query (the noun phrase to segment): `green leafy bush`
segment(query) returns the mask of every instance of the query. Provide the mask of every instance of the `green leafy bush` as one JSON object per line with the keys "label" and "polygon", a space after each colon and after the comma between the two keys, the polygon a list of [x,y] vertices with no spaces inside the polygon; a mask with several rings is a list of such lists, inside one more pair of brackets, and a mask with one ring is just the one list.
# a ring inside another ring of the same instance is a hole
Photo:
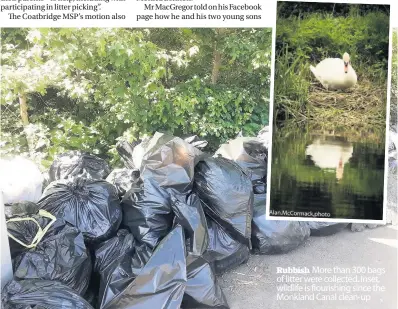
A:
{"label": "green leafy bush", "polygon": [[[268,122],[269,87],[271,50],[271,29],[128,29],[86,28],[78,29],[58,28],[41,29],[2,29],[2,81],[1,85],[2,129],[2,155],[24,153],[35,157],[46,167],[57,153],[72,149],[86,150],[118,163],[114,145],[120,137],[134,140],[157,131],[167,131],[177,134],[196,134],[207,138],[213,148],[221,142],[236,135],[241,130],[252,135]],[[20,120],[21,97],[26,99],[30,125]],[[215,53],[220,57],[216,62]]]}

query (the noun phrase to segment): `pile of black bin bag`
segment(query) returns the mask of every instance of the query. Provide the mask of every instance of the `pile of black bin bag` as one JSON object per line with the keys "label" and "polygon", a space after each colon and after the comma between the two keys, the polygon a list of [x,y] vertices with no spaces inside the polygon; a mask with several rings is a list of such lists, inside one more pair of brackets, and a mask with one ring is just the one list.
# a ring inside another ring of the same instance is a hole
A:
{"label": "pile of black bin bag", "polygon": [[96,308],[101,309],[176,308],[229,308],[227,301],[217,281],[216,276],[246,262],[251,252],[259,254],[285,253],[300,246],[310,235],[331,235],[346,226],[335,224],[265,220],[267,160],[267,145],[263,135],[256,138],[239,137],[221,146],[214,156],[202,152],[207,143],[196,136],[183,138],[157,133],[152,138],[133,144],[123,141],[116,146],[125,167],[111,171],[104,160],[93,155],[74,151],[63,154],[54,161],[49,171],[49,183],[37,204],[26,202],[6,206],[6,217],[15,278],[2,290],[2,304],[4,308]]}

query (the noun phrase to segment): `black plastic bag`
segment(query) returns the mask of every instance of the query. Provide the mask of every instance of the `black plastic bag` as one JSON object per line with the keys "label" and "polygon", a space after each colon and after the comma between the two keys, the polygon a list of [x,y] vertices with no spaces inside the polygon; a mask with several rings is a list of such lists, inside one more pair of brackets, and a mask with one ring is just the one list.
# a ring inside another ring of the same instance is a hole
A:
{"label": "black plastic bag", "polygon": [[139,169],[139,166],[136,166],[133,159],[134,155],[134,148],[142,141],[138,141],[131,143],[125,140],[120,140],[116,145],[116,149],[122,160],[124,164],[124,166],[128,169]]}
{"label": "black plastic bag", "polygon": [[57,220],[50,227],[35,247],[23,252],[14,259],[14,278],[19,280],[30,279],[57,280],[70,287],[83,296],[88,287],[92,268],[91,259],[84,242],[83,236],[78,229],[68,224],[62,220]]}
{"label": "black plastic bag", "polygon": [[[27,250],[27,247],[19,243],[20,242],[26,245],[32,244],[40,229],[44,229],[52,220],[50,217],[39,214],[39,207],[37,204],[30,202],[25,202],[21,203],[7,204],[4,209],[7,222],[6,224],[8,232],[13,236],[9,238],[9,243],[11,258],[15,259],[18,255]],[[28,220],[21,220],[21,218],[31,218]],[[18,221],[13,221],[13,218],[19,218]]]}
{"label": "black plastic bag", "polygon": [[136,244],[133,235],[126,230],[122,229],[118,231],[116,236],[102,243],[96,248],[95,252],[95,256],[94,271],[100,272],[104,270],[107,266],[122,256],[127,253],[134,250]]}
{"label": "black plastic bag", "polygon": [[268,148],[268,147],[270,140],[271,134],[270,136],[269,126],[264,126],[259,132],[257,136],[258,140],[263,143],[264,146]]}
{"label": "black plastic bag", "polygon": [[133,186],[133,184],[140,182],[140,174],[139,170],[135,169],[130,169],[124,168],[122,169],[116,169],[111,172],[106,179],[106,181],[107,181],[115,186],[117,190],[118,194],[118,195],[121,199],[127,191]]}
{"label": "black plastic bag", "polygon": [[145,179],[142,184],[135,184],[125,195],[122,200],[123,218],[123,223],[130,231],[137,240],[146,244],[151,248],[154,249],[163,237],[164,237],[168,234],[172,227],[173,216],[170,197],[169,193],[158,185],[156,182],[151,179]]}
{"label": "black plastic bag", "polygon": [[209,308],[228,309],[229,307],[224,294],[220,286],[218,285],[216,277],[210,264],[202,257],[194,256],[189,254],[187,257],[187,283],[181,307],[185,309],[192,308]]}
{"label": "black plastic bag", "polygon": [[223,227],[215,221],[206,216],[209,236],[209,244],[207,250],[203,256],[205,259],[211,263],[217,275],[221,274],[234,268],[244,263],[249,259],[250,253],[249,247],[247,245],[243,244],[231,237]]}
{"label": "black plastic bag", "polygon": [[195,193],[193,193],[187,196],[177,196],[175,195],[171,197],[172,201],[172,208],[176,218],[176,222],[180,223],[184,230],[186,235],[189,240],[188,251],[197,256],[203,255],[208,245],[209,239],[206,218],[200,200]]}
{"label": "black plastic bag", "polygon": [[253,193],[252,184],[248,172],[232,161],[224,158],[213,158],[209,157],[198,163],[195,174],[195,189],[200,199],[204,202],[205,212],[214,219],[225,226],[234,238],[241,242],[250,244],[251,226],[253,207]]}
{"label": "black plastic bag", "polygon": [[41,199],[38,203],[40,207],[78,228],[83,234],[86,241],[94,243],[108,239],[117,231],[122,219],[122,213],[118,196],[115,187],[104,180],[95,180],[77,177],[72,179],[55,181],[46,188]]}
{"label": "black plastic bag", "polygon": [[347,227],[349,223],[337,223],[323,222],[319,222],[307,221],[306,223],[310,229],[310,235],[313,236],[327,236],[335,234],[341,231]]}
{"label": "black plastic bag", "polygon": [[257,195],[266,194],[267,192],[266,176],[261,179],[253,181],[252,180],[253,187],[253,191],[254,195]]}
{"label": "black plastic bag", "polygon": [[91,305],[74,291],[74,290],[58,281],[40,280],[35,279],[35,280],[10,281],[2,290],[2,308],[7,309],[94,309]]}
{"label": "black plastic bag", "polygon": [[104,308],[109,309],[127,309],[156,308],[179,309],[181,304],[187,280],[185,251],[184,242],[184,235],[182,227],[178,225],[164,238],[156,249],[146,265],[142,269],[133,282],[129,284],[126,288],[107,304]]}
{"label": "black plastic bag", "polygon": [[95,308],[96,308],[98,300],[98,293],[99,289],[98,278],[97,274],[93,273],[92,272],[92,276],[90,280],[90,283],[86,292],[83,296],[83,297],[89,304]]}
{"label": "black plastic bag", "polygon": [[243,168],[245,168],[251,171],[251,177],[252,181],[259,180],[266,176],[267,172],[267,148],[257,138],[249,137],[239,137],[224,144],[218,149],[215,155],[217,156],[220,155],[225,158],[233,161]]}
{"label": "black plastic bag", "polygon": [[295,249],[306,241],[310,235],[310,230],[306,222],[293,221],[267,220],[265,215],[266,211],[266,194],[254,194],[254,210],[252,226],[252,243],[253,251],[258,254],[276,254],[285,253]]}
{"label": "black plastic bag", "polygon": [[[235,161],[240,166],[251,171],[251,178],[253,187],[254,197],[252,229],[252,245],[255,252],[262,254],[272,254],[285,253],[294,249],[303,243],[309,236],[310,232],[308,227],[305,223],[293,221],[266,220],[265,214],[266,212],[266,186],[267,164],[267,149],[263,141],[258,138],[246,137],[239,137],[221,146],[215,155],[221,155],[225,158]],[[260,134],[269,132],[265,131]]]}
{"label": "black plastic bag", "polygon": [[42,186],[43,190],[49,185],[51,181],[50,182],[50,177],[48,173],[49,172],[43,172],[42,175],[43,175],[43,179]]}
{"label": "black plastic bag", "polygon": [[140,168],[141,176],[144,179],[151,179],[161,187],[167,189],[172,189],[182,194],[189,194],[192,188],[194,176],[194,168],[196,164],[202,156],[202,152],[198,149],[180,138],[160,133],[156,133],[148,142],[145,149]]}
{"label": "black plastic bag", "polygon": [[113,262],[101,272],[98,302],[98,307],[103,308],[113,299],[127,287],[130,283],[134,281],[138,274],[139,274],[150,258],[152,254],[152,250],[145,244],[140,244],[132,251],[128,252]]}
{"label": "black plastic bag", "polygon": [[99,274],[100,288],[99,286],[98,308],[102,308],[118,294],[126,288],[135,278],[148,261],[153,252],[144,244],[138,244],[134,239],[133,235],[126,230],[119,230],[116,236],[101,244],[95,251],[95,260],[94,271]]}
{"label": "black plastic bag", "polygon": [[110,172],[110,168],[106,161],[94,155],[78,151],[70,151],[57,156],[53,162],[49,170],[49,181],[51,182],[56,180],[65,179],[70,177],[81,176],[94,179],[105,179]]}
{"label": "black plastic bag", "polygon": [[22,202],[18,203],[6,204],[4,208],[4,211],[6,218],[10,218],[16,216],[23,216],[31,214],[35,214],[39,211],[40,207],[35,203],[31,202]]}

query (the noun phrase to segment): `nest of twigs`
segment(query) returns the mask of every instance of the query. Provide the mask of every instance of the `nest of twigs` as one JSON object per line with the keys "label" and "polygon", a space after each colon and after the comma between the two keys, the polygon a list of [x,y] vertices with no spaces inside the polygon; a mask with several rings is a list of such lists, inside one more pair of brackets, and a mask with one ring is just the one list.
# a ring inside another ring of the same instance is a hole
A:
{"label": "nest of twigs", "polygon": [[385,126],[386,116],[386,106],[387,100],[386,93],[387,87],[379,84],[375,84],[366,80],[362,80],[352,89],[341,91],[329,91],[323,88],[317,82],[311,86],[308,103],[309,113],[310,118],[325,125],[329,124],[345,126],[352,126],[357,128],[361,127],[378,126]]}

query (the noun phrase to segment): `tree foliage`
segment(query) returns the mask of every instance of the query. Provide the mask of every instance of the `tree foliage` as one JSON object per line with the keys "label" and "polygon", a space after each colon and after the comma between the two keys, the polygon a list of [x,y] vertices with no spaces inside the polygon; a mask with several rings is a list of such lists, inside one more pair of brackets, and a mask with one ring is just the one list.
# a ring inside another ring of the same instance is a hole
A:
{"label": "tree foliage", "polygon": [[[38,29],[2,29],[2,80],[1,85],[2,129],[2,155],[28,152],[27,131],[33,136],[34,154],[46,167],[57,153],[72,149],[79,149],[92,152],[101,156],[115,159],[115,144],[119,138],[126,138],[131,141],[156,131],[167,131],[177,134],[196,134],[206,138],[213,147],[238,133],[242,129],[248,134],[255,134],[261,126],[268,123],[268,109],[271,45],[271,29],[154,29],[94,28],[42,28]],[[19,115],[21,94],[27,98],[29,124],[24,127]]]}

